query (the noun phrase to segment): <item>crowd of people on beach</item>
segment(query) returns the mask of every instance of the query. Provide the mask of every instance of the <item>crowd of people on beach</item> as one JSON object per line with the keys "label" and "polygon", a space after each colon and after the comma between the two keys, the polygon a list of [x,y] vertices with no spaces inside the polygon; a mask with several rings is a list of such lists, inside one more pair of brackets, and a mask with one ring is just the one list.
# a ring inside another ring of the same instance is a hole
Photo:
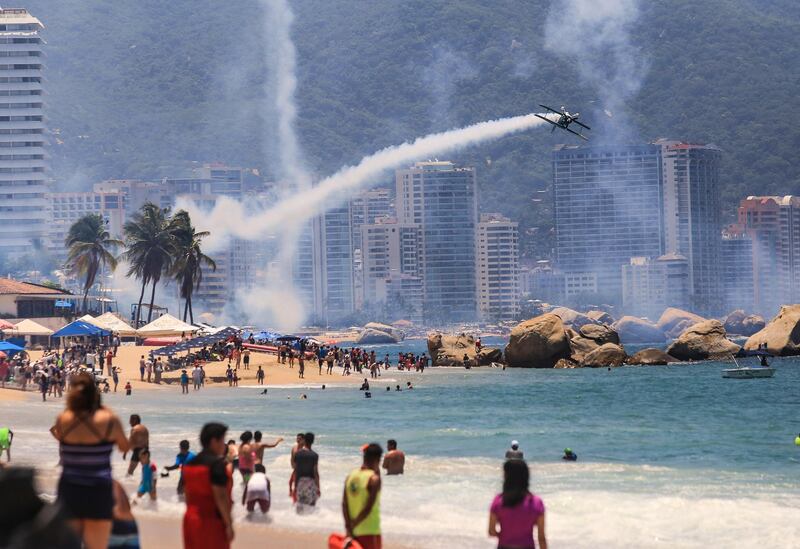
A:
{"label": "crowd of people on beach", "polygon": [[[128,434],[117,416],[101,403],[101,393],[92,375],[87,372],[73,374],[64,412],[58,416],[50,431],[59,443],[62,473],[58,483],[57,503],[86,549],[138,546],[138,528],[131,508],[142,498],[158,500],[157,481],[178,469],[177,495],[186,505],[183,523],[184,546],[188,549],[227,548],[234,537],[233,508],[233,485],[237,475],[242,486],[241,505],[249,515],[258,511],[263,515],[269,512],[274,495],[264,462],[264,450],[278,447],[284,439],[265,442],[261,431],[243,431],[237,441],[227,438],[228,427],[218,422],[206,423],[200,432],[201,450],[195,455],[188,440],[180,440],[174,463],[162,469],[160,475],[151,455],[151,435],[138,413],[130,416]],[[364,549],[379,549],[382,545],[380,514],[381,474],[400,475],[405,473],[406,458],[394,439],[389,439],[385,451],[375,442],[361,446],[362,464],[346,476],[342,498],[342,512],[346,534],[332,536],[331,541],[353,539]],[[513,441],[505,461],[503,489],[490,504],[489,535],[498,537],[499,547],[534,547],[533,532],[537,532],[539,547],[547,549],[544,527],[544,503],[529,490],[529,471],[517,441]],[[312,512],[321,496],[319,465],[320,457],[316,450],[314,432],[297,433],[290,455],[292,472],[289,481],[289,495],[299,515]],[[140,480],[132,502],[112,473],[111,458],[115,448],[130,457],[126,474],[131,477],[139,469]],[[1,428],[0,442],[13,440],[14,434],[7,428]]]}

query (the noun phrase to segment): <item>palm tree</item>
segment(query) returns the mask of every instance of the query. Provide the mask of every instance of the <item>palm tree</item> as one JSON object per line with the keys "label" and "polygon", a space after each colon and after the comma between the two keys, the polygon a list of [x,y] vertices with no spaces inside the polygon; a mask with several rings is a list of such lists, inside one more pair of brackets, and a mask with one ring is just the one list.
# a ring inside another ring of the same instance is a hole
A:
{"label": "palm tree", "polygon": [[83,312],[87,313],[87,300],[89,291],[94,284],[98,273],[103,266],[109,266],[113,272],[117,265],[117,260],[110,250],[123,245],[122,241],[111,238],[103,219],[99,214],[87,214],[76,221],[71,226],[65,239],[65,246],[69,249],[65,267],[75,275],[84,277],[83,292]]}
{"label": "palm tree", "polygon": [[171,221],[172,232],[175,239],[176,249],[176,254],[171,275],[178,281],[180,289],[180,295],[185,301],[183,321],[187,321],[187,312],[191,323],[193,323],[192,297],[194,290],[198,289],[202,281],[203,270],[201,266],[206,265],[216,272],[216,264],[213,259],[203,253],[201,249],[201,241],[211,233],[205,231],[197,232],[192,224],[188,212],[180,209],[173,217]]}
{"label": "palm tree", "polygon": [[152,284],[152,289],[147,323],[151,322],[156,289],[162,275],[170,272],[175,251],[175,242],[171,229],[167,209],[163,209],[148,201],[124,226],[126,250],[123,255],[130,265],[127,276],[133,276],[142,281],[142,288],[138,304],[136,318],[136,328],[139,324],[141,307],[145,290],[148,284]]}

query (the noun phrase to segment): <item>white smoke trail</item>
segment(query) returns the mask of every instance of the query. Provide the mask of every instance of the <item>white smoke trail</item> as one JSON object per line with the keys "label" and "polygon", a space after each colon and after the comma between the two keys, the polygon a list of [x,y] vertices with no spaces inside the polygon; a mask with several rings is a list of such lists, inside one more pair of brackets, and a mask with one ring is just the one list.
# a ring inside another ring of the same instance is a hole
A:
{"label": "white smoke trail", "polygon": [[[278,137],[279,141],[280,167],[291,188],[305,190],[311,186],[311,177],[306,170],[295,129],[297,110],[295,103],[295,94],[297,85],[296,72],[296,50],[291,37],[291,29],[294,16],[287,0],[261,0],[265,17],[264,32],[267,41],[271,46],[264,54],[274,59],[275,102],[274,106],[278,115]],[[267,89],[264,97],[271,97],[273,90]]]}
{"label": "white smoke trail", "polygon": [[211,230],[208,247],[223,248],[229,238],[236,237],[248,240],[255,240],[288,225],[305,222],[319,214],[346,201],[354,190],[373,181],[385,171],[424,158],[527,130],[545,123],[533,114],[518,116],[478,123],[467,127],[429,135],[415,140],[381,150],[363,159],[356,165],[343,168],[333,175],[320,181],[318,185],[307,191],[298,193],[281,201],[266,211],[250,216],[244,205],[232,199],[221,198],[211,211],[200,210],[194,203],[182,202],[179,206],[189,211],[201,230]]}

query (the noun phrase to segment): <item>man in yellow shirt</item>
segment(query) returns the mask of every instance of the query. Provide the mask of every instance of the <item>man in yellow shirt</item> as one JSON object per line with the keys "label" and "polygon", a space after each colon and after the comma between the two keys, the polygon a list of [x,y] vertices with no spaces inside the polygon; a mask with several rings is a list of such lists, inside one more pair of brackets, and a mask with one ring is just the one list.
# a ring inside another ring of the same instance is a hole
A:
{"label": "man in yellow shirt", "polygon": [[361,467],[351,472],[346,479],[343,496],[342,507],[347,535],[359,543],[363,549],[381,549],[382,543],[380,524],[380,493],[381,487],[380,466],[382,450],[379,444],[372,443],[363,447],[363,463]]}

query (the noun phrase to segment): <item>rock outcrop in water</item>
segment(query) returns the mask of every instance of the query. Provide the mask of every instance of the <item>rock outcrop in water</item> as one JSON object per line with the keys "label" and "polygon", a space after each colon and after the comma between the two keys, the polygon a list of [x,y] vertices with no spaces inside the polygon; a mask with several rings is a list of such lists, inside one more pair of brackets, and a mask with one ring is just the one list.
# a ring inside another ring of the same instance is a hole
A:
{"label": "rock outcrop in water", "polygon": [[511,332],[509,342],[505,350],[506,363],[511,367],[536,368],[552,368],[561,359],[569,358],[571,354],[570,342],[561,317],[552,313],[547,313],[523,322],[516,326]]}
{"label": "rock outcrop in water", "polygon": [[670,363],[679,362],[679,360],[660,349],[652,348],[648,348],[639,351],[633,355],[629,357],[626,363],[632,365],[665,365]]}
{"label": "rock outcrop in water", "polygon": [[631,316],[624,316],[612,325],[619,335],[620,340],[625,344],[656,343],[663,343],[666,339],[663,331],[654,324],[646,320]]}
{"label": "rock outcrop in water", "polygon": [[628,357],[624,350],[620,345],[612,343],[606,343],[584,356],[580,363],[582,367],[602,367],[619,366],[623,365]]}
{"label": "rock outcrop in water", "polygon": [[599,323],[582,313],[566,307],[556,307],[549,312],[560,317],[564,325],[577,330],[587,324],[594,324]]}
{"label": "rock outcrop in water", "polygon": [[591,310],[586,313],[587,317],[596,322],[604,324],[611,325],[615,322],[613,318],[609,313],[599,310]]}
{"label": "rock outcrop in water", "polygon": [[502,351],[496,348],[484,347],[476,354],[475,339],[472,335],[447,335],[437,332],[428,334],[427,343],[428,352],[434,366],[462,366],[465,353],[473,365],[489,365],[493,362],[502,362]]}
{"label": "rock outcrop in water", "polygon": [[570,337],[571,351],[571,358],[577,362],[581,362],[585,356],[607,343],[619,344],[620,340],[618,335],[614,329],[607,325],[591,324],[586,324],[577,331],[567,329],[567,332]]}
{"label": "rock outcrop in water", "polygon": [[397,343],[403,340],[404,336],[403,332],[391,326],[372,322],[365,325],[359,334],[356,343],[357,345],[371,344]]}
{"label": "rock outcrop in water", "polygon": [[734,334],[744,336],[751,336],[765,327],[765,319],[759,315],[747,315],[744,310],[739,309],[730,313],[725,319],[724,326],[728,334]]}
{"label": "rock outcrop in water", "polygon": [[698,323],[686,329],[667,349],[668,354],[680,360],[688,361],[712,359],[727,359],[739,352],[740,346],[727,339],[725,329],[720,321],[713,319]]}
{"label": "rock outcrop in water", "polygon": [[800,304],[782,306],[779,314],[775,317],[761,330],[751,336],[744,345],[745,350],[758,350],[760,345],[765,344],[770,353],[781,356],[789,356],[800,355]]}
{"label": "rock outcrop in water", "polygon": [[656,325],[668,338],[676,338],[688,328],[707,319],[693,313],[676,308],[671,307],[664,310]]}

